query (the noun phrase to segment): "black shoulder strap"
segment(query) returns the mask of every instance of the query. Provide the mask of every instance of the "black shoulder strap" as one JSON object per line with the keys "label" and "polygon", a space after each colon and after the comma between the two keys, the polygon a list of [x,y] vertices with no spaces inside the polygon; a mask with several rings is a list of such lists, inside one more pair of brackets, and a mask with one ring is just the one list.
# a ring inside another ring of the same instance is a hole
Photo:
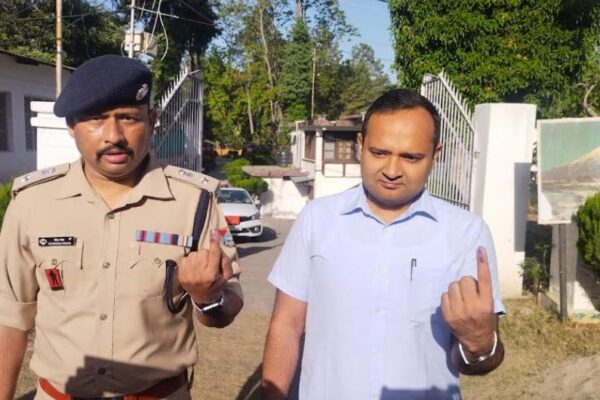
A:
{"label": "black shoulder strap", "polygon": [[210,200],[210,196],[209,192],[205,190],[201,190],[199,202],[196,211],[194,219],[194,223],[192,232],[193,242],[191,251],[197,251],[198,249],[201,234],[205,224],[209,206]]}
{"label": "black shoulder strap", "polygon": [[[185,291],[175,302],[173,300],[172,290],[174,275],[174,271],[177,265],[174,260],[166,260],[166,273],[164,289],[164,299],[168,308],[171,313],[176,314],[182,311],[187,301],[188,295]],[[210,196],[209,192],[205,190],[201,190],[199,202],[195,213],[192,234],[193,239],[191,251],[197,251],[199,244],[201,234],[206,221],[210,200]]]}

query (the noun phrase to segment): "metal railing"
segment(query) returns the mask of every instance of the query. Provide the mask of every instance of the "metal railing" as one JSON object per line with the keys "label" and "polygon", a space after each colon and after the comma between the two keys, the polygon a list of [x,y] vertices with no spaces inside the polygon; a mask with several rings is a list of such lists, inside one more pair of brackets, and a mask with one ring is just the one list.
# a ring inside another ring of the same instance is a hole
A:
{"label": "metal railing", "polygon": [[438,76],[425,74],[421,88],[421,94],[429,99],[437,108],[441,118],[441,124],[440,141],[443,145],[441,153],[428,181],[427,186],[431,194],[463,208],[472,209],[472,197],[474,180],[473,175],[476,159],[475,147],[476,132],[473,120],[473,113],[449,79],[443,70]]}
{"label": "metal railing", "polygon": [[154,151],[161,163],[173,165],[197,171],[202,171],[203,108],[203,87],[202,80],[197,72],[190,72],[187,66],[184,66],[161,99],[158,106],[159,116],[154,138]]}

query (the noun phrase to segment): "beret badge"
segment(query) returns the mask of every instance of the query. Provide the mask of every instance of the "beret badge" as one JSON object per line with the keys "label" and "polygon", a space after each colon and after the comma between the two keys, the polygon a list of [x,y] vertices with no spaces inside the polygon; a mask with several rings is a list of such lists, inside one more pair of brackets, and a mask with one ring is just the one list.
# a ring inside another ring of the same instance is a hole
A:
{"label": "beret badge", "polygon": [[139,101],[143,99],[146,95],[148,93],[149,87],[148,89],[148,84],[144,83],[138,90],[135,97],[137,101]]}

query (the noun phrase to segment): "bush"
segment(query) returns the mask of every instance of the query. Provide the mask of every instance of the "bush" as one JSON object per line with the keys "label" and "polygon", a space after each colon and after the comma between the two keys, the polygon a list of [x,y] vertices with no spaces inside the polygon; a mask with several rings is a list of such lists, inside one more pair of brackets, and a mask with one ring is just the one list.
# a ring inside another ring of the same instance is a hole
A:
{"label": "bush", "polygon": [[242,158],[238,158],[238,159],[231,161],[224,165],[223,169],[229,181],[231,175],[232,176],[235,175],[244,176],[244,171],[243,173],[242,167],[250,164],[249,160]]}
{"label": "bush", "polygon": [[266,181],[258,177],[252,177],[248,178],[245,178],[238,181],[235,185],[236,186],[246,189],[248,192],[254,196],[257,196],[264,192],[268,190],[268,185]]}
{"label": "bush", "polygon": [[2,222],[7,208],[11,198],[12,180],[8,182],[0,185],[0,227],[2,226]]}
{"label": "bush", "polygon": [[578,247],[583,259],[586,263],[596,274],[600,275],[600,192],[586,200],[585,204],[580,207],[576,215],[579,234]]}
{"label": "bush", "polygon": [[258,177],[247,177],[245,173],[243,172],[242,167],[251,164],[246,158],[240,158],[226,164],[223,169],[229,183],[234,186],[244,188],[252,195],[256,197],[268,189],[268,184],[262,179]]}

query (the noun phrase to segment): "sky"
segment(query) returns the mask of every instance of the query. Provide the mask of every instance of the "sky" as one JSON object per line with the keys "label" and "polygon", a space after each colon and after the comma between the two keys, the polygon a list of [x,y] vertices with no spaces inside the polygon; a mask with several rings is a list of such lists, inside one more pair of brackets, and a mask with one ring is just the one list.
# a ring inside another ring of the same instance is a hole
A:
{"label": "sky", "polygon": [[360,36],[352,38],[351,42],[345,42],[342,47],[344,57],[348,58],[351,54],[351,48],[355,45],[362,42],[370,45],[375,50],[375,56],[385,65],[385,70],[388,74],[392,82],[396,82],[396,74],[392,71],[391,67],[393,63],[394,55],[392,44],[392,36],[390,30],[391,25],[388,4],[377,0],[338,0],[341,8],[344,10],[348,22],[358,30]]}
{"label": "sky", "polygon": [[[358,35],[342,43],[342,51],[345,58],[349,58],[351,54],[351,50],[354,45],[361,43],[367,43],[374,49],[376,57],[384,64],[385,70],[392,82],[396,81],[396,74],[392,71],[391,67],[393,63],[394,54],[392,46],[392,38],[390,30],[390,20],[388,4],[378,0],[338,0],[340,6],[343,10],[349,23],[358,30]],[[90,2],[93,4],[106,6],[110,4],[110,0],[91,0]],[[293,4],[292,0],[289,2]]]}

